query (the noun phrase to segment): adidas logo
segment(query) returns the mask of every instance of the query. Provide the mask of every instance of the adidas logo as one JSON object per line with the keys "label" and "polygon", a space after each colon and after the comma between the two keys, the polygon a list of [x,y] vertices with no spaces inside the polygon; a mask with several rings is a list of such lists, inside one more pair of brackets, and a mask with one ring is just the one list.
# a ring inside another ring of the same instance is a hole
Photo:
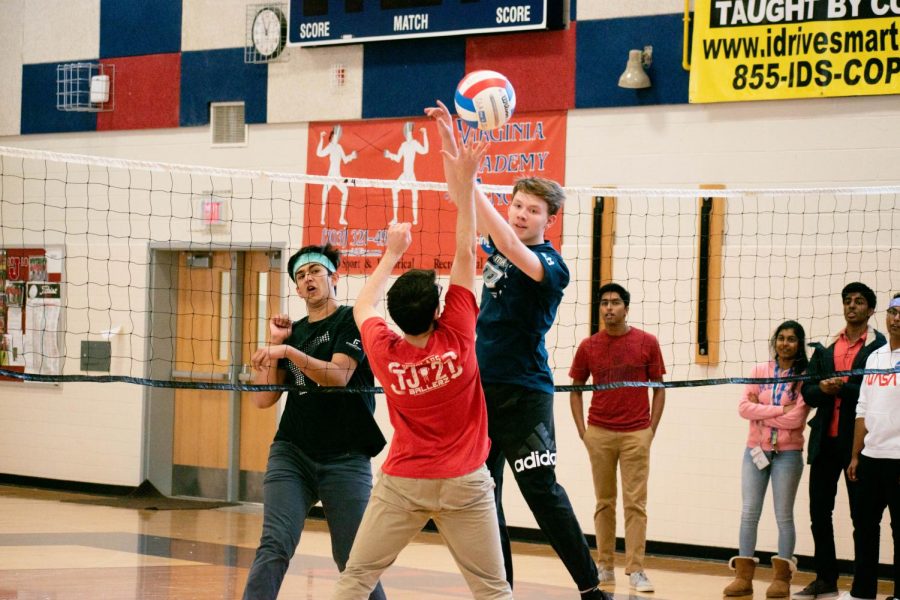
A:
{"label": "adidas logo", "polygon": [[514,463],[514,468],[516,472],[520,472],[527,470],[544,466],[556,466],[556,453],[546,449],[542,454],[537,451],[532,451],[527,457],[518,459]]}

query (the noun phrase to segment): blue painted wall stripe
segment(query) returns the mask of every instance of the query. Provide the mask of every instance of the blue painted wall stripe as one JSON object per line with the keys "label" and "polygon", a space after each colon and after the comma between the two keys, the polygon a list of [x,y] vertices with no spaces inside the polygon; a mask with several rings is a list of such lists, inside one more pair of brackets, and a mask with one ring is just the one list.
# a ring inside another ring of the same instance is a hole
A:
{"label": "blue painted wall stripe", "polygon": [[181,51],[182,17],[182,0],[101,0],[100,11],[100,58],[135,56],[163,53],[173,53]]}
{"label": "blue painted wall stripe", "polygon": [[265,123],[267,116],[267,98],[268,68],[267,64],[245,64],[243,60],[243,48],[188,52],[181,53],[181,81],[180,126],[193,126],[209,124],[209,106],[210,102],[245,101],[245,118],[247,123]]}

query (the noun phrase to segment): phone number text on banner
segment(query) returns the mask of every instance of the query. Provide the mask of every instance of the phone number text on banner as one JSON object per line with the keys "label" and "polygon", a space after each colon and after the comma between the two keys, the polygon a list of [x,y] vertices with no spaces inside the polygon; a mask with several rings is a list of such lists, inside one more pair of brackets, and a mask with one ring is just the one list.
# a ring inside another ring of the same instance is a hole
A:
{"label": "phone number text on banner", "polygon": [[690,81],[690,102],[695,103],[890,94],[900,94],[900,0],[696,0]]}

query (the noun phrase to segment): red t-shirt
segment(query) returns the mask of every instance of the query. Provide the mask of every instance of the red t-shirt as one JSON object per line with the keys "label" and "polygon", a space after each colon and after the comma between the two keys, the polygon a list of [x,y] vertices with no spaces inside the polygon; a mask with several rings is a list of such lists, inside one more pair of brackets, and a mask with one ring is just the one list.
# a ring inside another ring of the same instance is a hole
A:
{"label": "red t-shirt", "polygon": [[[611,336],[605,331],[601,331],[584,340],[579,346],[569,373],[572,380],[583,381],[592,379],[594,385],[608,383],[630,381],[649,381],[661,379],[666,372],[659,344],[656,337],[632,326],[624,336]],[[588,424],[612,430],[626,432],[650,428],[650,412],[648,387],[624,387],[615,389],[593,392],[588,418]]]}
{"label": "red t-shirt", "polygon": [[445,307],[425,348],[416,348],[390,329],[383,319],[375,317],[365,320],[361,329],[363,345],[374,373],[384,388],[394,432],[388,456],[382,467],[383,471],[391,476],[431,479],[457,477],[472,472],[484,464],[490,447],[485,403],[475,351],[475,324],[478,312],[474,294],[463,287],[451,285],[446,294]]}

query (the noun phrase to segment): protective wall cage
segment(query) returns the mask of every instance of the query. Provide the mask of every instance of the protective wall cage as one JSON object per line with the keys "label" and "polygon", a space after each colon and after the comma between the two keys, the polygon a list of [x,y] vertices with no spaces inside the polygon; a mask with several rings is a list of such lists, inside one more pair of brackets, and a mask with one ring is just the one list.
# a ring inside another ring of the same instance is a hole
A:
{"label": "protective wall cage", "polygon": [[57,65],[57,76],[56,106],[58,110],[74,112],[106,112],[114,110],[115,106],[115,66],[111,64],[84,62]]}
{"label": "protective wall cage", "polygon": [[[261,64],[287,61],[287,55],[285,49],[288,35],[287,26],[288,6],[283,3],[261,3],[246,6],[244,64]],[[271,9],[281,18],[280,32],[281,40],[276,49],[270,54],[266,55],[258,51],[253,39],[253,29],[257,15],[264,9]]]}

